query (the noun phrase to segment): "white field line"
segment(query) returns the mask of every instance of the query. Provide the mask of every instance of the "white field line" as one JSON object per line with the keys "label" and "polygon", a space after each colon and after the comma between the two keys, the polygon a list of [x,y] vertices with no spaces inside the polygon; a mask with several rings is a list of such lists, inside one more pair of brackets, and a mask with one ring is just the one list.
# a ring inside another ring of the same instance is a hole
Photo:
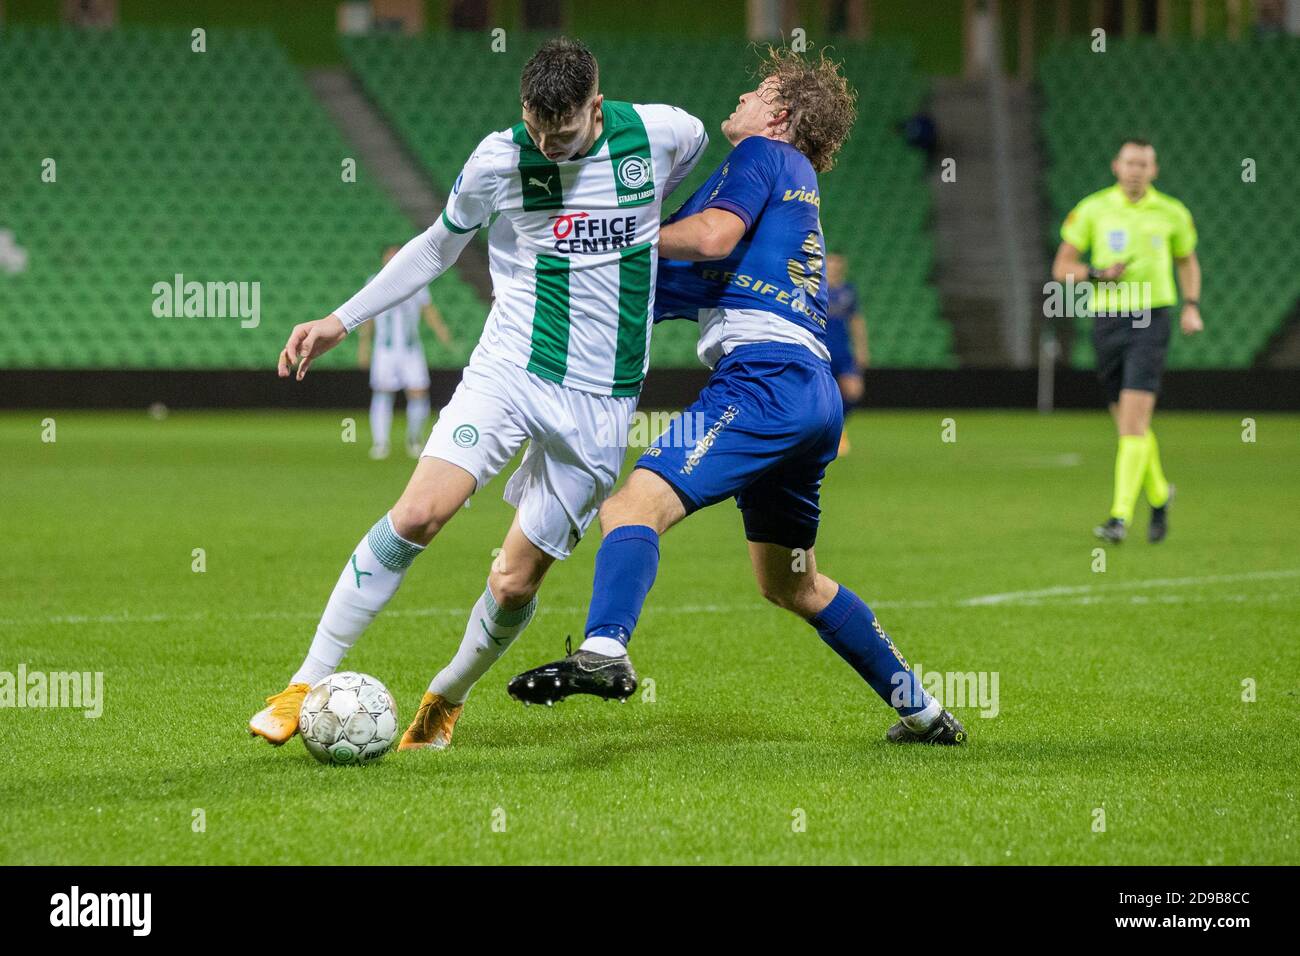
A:
{"label": "white field line", "polygon": [[[1198,587],[1212,585],[1300,578],[1300,568],[1292,569],[1129,581],[1111,585],[1091,584],[1005,592],[952,600],[882,600],[869,602],[873,608],[886,610],[997,607],[1034,607],[1048,605],[1082,605],[1106,603],[1152,604],[1238,603],[1253,601],[1278,601],[1300,597],[1300,591],[1288,590],[1249,594],[1129,594],[1124,592]],[[214,622],[293,621],[318,620],[320,611],[276,611],[232,614],[211,611],[186,614],[133,614],[128,612],[98,615],[59,615],[21,619],[0,619],[0,626],[142,624],[209,621]],[[746,603],[676,605],[652,600],[645,613],[691,615],[751,612],[767,605],[757,601]],[[468,612],[468,606],[398,609],[382,612],[388,618],[464,617]],[[538,614],[586,614],[585,606],[550,606],[539,600]]]}

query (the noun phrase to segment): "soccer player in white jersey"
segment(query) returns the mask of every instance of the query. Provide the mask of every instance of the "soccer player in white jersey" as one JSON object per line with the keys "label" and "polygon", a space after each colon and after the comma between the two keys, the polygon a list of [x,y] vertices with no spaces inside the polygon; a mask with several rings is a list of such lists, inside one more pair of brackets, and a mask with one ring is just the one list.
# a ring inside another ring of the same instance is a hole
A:
{"label": "soccer player in white jersey", "polygon": [[[372,395],[369,414],[372,439],[370,457],[377,460],[387,458],[390,452],[390,435],[396,393],[406,391],[406,447],[410,457],[419,458],[424,444],[424,428],[430,413],[428,365],[420,338],[420,324],[422,319],[444,346],[452,345],[452,337],[440,313],[433,304],[427,288],[422,286],[409,298],[387,310],[359,328],[358,363],[369,370]],[[400,245],[389,245],[382,252],[382,264],[386,265],[400,249]]]}
{"label": "soccer player in white jersey", "polygon": [[559,38],[546,42],[525,66],[521,80],[522,123],[484,138],[465,165],[437,222],[403,248],[363,290],[329,316],[294,328],[279,358],[279,376],[303,379],[313,359],[339,343],[350,330],[405,299],[452,265],[477,228],[487,228],[494,299],[483,333],[453,397],[443,408],[409,484],[396,503],[358,543],[342,569],[301,667],[249,722],[249,731],[279,745],[296,733],[299,706],[311,686],[337,669],[344,655],[397,590],[411,564],[475,491],[486,485],[527,441],[523,462],[505,486],[505,497],[517,510],[453,659],[432,680],[400,749],[445,748],[472,685],[524,630],[535,612],[537,592],[552,562],[569,556],[613,488],[624,457],[627,428],[646,369],[662,201],[695,165],[708,141],[701,121],[674,107],[608,101],[599,93],[597,61],[580,42]]}

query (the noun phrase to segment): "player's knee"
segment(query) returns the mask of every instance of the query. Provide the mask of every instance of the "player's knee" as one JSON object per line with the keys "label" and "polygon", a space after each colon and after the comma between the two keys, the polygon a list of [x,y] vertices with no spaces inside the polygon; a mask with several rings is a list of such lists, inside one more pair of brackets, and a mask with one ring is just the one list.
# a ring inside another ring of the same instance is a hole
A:
{"label": "player's knee", "polygon": [[650,509],[643,507],[634,494],[629,493],[626,487],[603,503],[599,512],[602,533],[607,534],[616,528],[632,525],[642,525],[655,526],[657,523]]}
{"label": "player's knee", "polygon": [[778,581],[761,581],[758,587],[763,598],[776,606],[788,611],[799,613],[802,601],[800,582],[790,579],[782,579]]}
{"label": "player's knee", "polygon": [[810,575],[801,575],[796,578],[784,578],[777,581],[762,581],[759,585],[763,598],[776,606],[806,619],[813,617],[825,607],[827,600],[819,593],[818,580]]}
{"label": "player's knee", "polygon": [[649,526],[661,535],[685,516],[685,507],[670,486],[656,475],[640,469],[634,470],[627,483],[602,505],[599,514],[602,533],[606,535],[617,528],[634,525]]}
{"label": "player's knee", "polygon": [[502,567],[497,561],[489,574],[488,585],[497,604],[506,609],[515,609],[528,603],[536,594],[539,589],[541,581],[540,575],[527,568],[517,567]]}
{"label": "player's knee", "polygon": [[404,539],[420,545],[426,545],[437,535],[447,520],[431,502],[400,500],[390,511],[390,517],[397,534]]}

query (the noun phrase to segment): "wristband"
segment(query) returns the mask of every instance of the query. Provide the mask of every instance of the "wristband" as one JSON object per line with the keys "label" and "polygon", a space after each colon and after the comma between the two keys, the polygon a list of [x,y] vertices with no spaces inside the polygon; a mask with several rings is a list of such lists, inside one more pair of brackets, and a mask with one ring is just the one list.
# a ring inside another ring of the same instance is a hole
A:
{"label": "wristband", "polygon": [[1183,304],[1186,306],[1188,305],[1196,307],[1199,309],[1199,299],[1185,299]]}

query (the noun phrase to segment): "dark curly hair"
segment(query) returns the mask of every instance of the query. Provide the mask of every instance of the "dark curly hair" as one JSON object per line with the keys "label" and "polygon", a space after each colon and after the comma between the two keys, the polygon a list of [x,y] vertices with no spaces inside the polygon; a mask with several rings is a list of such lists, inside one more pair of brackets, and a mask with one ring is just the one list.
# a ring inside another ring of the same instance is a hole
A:
{"label": "dark curly hair", "polygon": [[786,48],[769,47],[754,73],[762,79],[773,78],[779,100],[774,110],[788,110],[789,136],[790,143],[807,156],[817,173],[833,169],[836,155],[849,135],[856,118],[857,94],[841,71],[841,65],[822,52],[814,59]]}
{"label": "dark curly hair", "polygon": [[560,123],[572,116],[596,92],[598,80],[598,67],[596,59],[587,46],[578,40],[561,37],[547,40],[533,55],[524,66],[521,77],[520,92],[522,105],[542,123],[552,125]]}

